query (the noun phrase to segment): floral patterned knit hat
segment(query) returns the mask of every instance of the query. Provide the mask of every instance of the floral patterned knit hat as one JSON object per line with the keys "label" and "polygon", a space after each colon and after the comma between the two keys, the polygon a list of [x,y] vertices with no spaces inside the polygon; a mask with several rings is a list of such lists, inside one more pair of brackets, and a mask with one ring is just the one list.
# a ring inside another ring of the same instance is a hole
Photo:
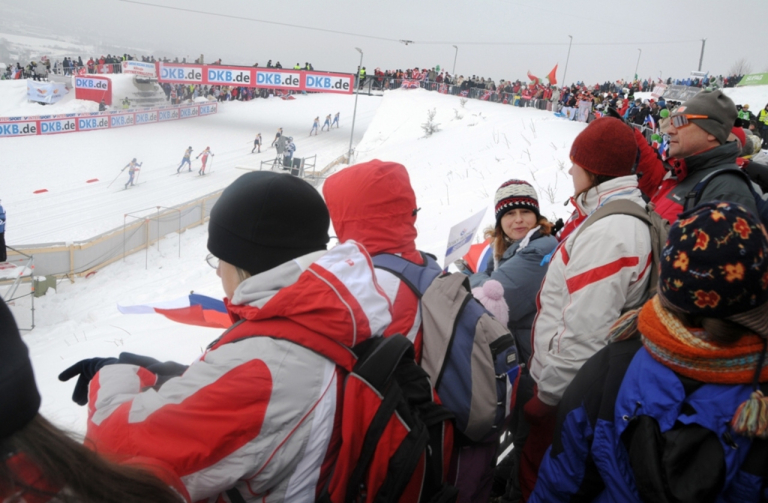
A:
{"label": "floral patterned knit hat", "polygon": [[[768,302],[768,236],[761,222],[740,204],[718,201],[711,201],[702,204],[680,215],[676,223],[671,227],[666,245],[663,250],[660,271],[659,293],[663,300],[685,313],[714,318],[729,318],[739,322],[733,317],[753,310]],[[748,327],[756,330],[763,327]]]}

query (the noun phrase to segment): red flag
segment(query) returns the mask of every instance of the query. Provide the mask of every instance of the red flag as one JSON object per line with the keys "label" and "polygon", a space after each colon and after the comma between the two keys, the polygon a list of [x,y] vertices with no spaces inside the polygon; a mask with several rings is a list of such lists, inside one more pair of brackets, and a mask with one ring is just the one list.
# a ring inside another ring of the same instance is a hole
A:
{"label": "red flag", "polygon": [[528,78],[535,84],[538,84],[540,79],[538,77],[534,76],[528,70],[527,74]]}
{"label": "red flag", "polygon": [[557,84],[556,77],[556,73],[558,65],[556,64],[552,71],[546,77],[550,83],[550,84],[555,85]]}

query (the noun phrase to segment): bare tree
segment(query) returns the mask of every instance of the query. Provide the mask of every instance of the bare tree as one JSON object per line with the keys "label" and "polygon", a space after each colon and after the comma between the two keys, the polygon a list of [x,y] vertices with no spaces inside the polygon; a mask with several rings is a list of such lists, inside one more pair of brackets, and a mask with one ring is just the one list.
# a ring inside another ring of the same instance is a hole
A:
{"label": "bare tree", "polygon": [[732,64],[729,75],[746,75],[752,72],[752,66],[745,58],[741,58]]}

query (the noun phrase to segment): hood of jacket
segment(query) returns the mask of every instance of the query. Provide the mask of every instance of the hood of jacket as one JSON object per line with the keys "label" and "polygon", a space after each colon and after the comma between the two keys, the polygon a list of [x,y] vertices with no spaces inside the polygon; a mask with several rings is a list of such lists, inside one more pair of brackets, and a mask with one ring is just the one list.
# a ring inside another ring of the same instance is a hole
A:
{"label": "hood of jacket", "polygon": [[325,343],[337,343],[349,348],[369,338],[381,335],[391,321],[390,302],[376,281],[374,270],[370,257],[359,243],[351,241],[339,245],[328,251],[315,252],[284,263],[272,269],[247,279],[238,286],[231,300],[226,303],[233,320],[243,319],[259,322],[287,320],[301,327],[304,333],[311,334],[312,340],[306,346],[316,347]]}
{"label": "hood of jacket", "polygon": [[328,207],[333,227],[340,241],[354,240],[362,244],[372,256],[382,253],[403,254],[417,254],[415,242],[417,235],[415,226],[417,205],[406,167],[396,163],[373,160],[344,169],[328,178],[323,185],[323,194]]}

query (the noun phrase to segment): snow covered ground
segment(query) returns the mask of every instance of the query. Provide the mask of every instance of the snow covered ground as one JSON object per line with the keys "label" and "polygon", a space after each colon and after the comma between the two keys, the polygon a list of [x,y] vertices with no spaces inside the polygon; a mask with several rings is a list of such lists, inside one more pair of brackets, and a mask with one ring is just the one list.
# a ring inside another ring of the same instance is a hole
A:
{"label": "snow covered ground", "polygon": [[[4,162],[0,166],[0,186],[6,189],[1,196],[10,216],[8,233],[11,243],[34,240],[71,240],[120,221],[130,205],[172,204],[225,186],[243,172],[233,166],[267,157],[248,154],[253,134],[261,130],[268,144],[279,125],[295,136],[300,153],[327,152],[329,158],[345,152],[352,104],[349,97],[314,95],[292,101],[272,100],[224,104],[218,116],[111,131],[71,134],[52,137],[2,140]],[[585,125],[556,118],[551,113],[471,100],[462,105],[459,98],[418,90],[388,91],[383,98],[360,97],[356,130],[365,133],[357,148],[359,162],[375,158],[400,162],[408,168],[420,207],[417,246],[443,260],[449,227],[487,207],[484,224],[493,223],[493,194],[500,184],[511,177],[526,179],[538,189],[543,214],[551,218],[568,216],[571,209],[563,204],[572,193],[568,155],[570,144]],[[192,291],[216,297],[224,296],[216,272],[205,263],[207,231],[203,226],[182,233],[180,259],[176,234],[164,239],[149,251],[147,270],[143,252],[100,270],[91,278],[60,282],[58,290],[36,300],[36,329],[25,335],[43,398],[42,413],[64,428],[84,432],[86,411],[69,400],[75,383],[58,383],[57,374],[83,357],[118,355],[122,350],[190,363],[221,331],[177,324],[157,315],[121,315],[115,304],[137,304],[178,298]],[[214,174],[198,181],[193,175],[170,176],[188,143],[198,152],[209,144],[215,153]],[[123,192],[105,191],[105,185],[133,155],[145,161],[145,185]],[[341,109],[343,129],[307,139],[312,117]],[[433,108],[441,130],[427,139],[420,128]],[[20,301],[13,309],[20,325],[29,326],[28,301]],[[30,194],[42,183],[49,184],[48,200]],[[105,181],[92,187],[81,187],[85,179],[96,176]]]}
{"label": "snow covered ground", "polygon": [[[124,214],[158,205],[173,206],[221,189],[244,172],[236,166],[258,168],[260,161],[273,159],[276,151],[268,148],[278,127],[283,127],[285,134],[294,137],[297,158],[317,155],[317,167],[323,167],[348,150],[354,97],[346,95],[313,94],[286,101],[277,98],[222,103],[217,115],[133,127],[47,136],[33,136],[0,139],[3,156],[0,172],[1,199],[10,219],[5,238],[11,246],[17,245],[84,240],[123,225]],[[358,102],[355,142],[360,141],[382,99],[362,95]],[[308,138],[314,116],[341,113],[341,128]],[[126,191],[122,190],[129,174],[119,172],[134,156],[143,164],[138,180],[143,183]],[[194,158],[209,145],[215,156],[209,162],[210,176],[197,177],[201,161]],[[193,173],[176,174],[176,170],[187,146],[193,146]],[[261,154],[250,154],[254,135],[262,132],[266,145]],[[1,81],[0,103],[12,93],[13,81]],[[55,113],[58,105],[45,108],[47,113]],[[32,194],[39,189],[47,189],[48,193]],[[95,183],[85,183],[94,177],[100,180]]]}

